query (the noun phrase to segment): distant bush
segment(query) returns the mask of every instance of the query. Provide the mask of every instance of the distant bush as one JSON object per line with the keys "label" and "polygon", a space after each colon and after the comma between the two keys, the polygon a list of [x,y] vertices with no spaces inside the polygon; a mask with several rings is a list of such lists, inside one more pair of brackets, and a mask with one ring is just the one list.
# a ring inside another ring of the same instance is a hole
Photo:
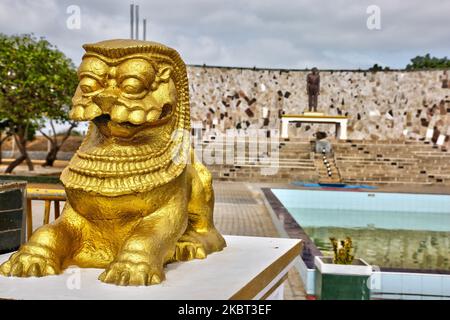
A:
{"label": "distant bush", "polygon": [[411,59],[411,63],[406,66],[406,70],[412,70],[433,69],[446,69],[450,68],[450,60],[446,57],[443,58],[431,57],[429,53],[424,56],[416,56],[415,58]]}
{"label": "distant bush", "polygon": [[381,66],[377,64],[374,64],[370,69],[369,67],[369,71],[373,72],[382,71],[386,71],[390,70],[390,68],[386,66],[384,68]]}

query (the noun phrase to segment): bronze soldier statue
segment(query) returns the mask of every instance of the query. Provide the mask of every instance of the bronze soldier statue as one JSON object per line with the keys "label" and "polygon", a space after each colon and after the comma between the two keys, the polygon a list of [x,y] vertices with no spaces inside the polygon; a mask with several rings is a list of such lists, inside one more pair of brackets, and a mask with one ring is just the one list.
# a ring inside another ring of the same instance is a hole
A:
{"label": "bronze soldier statue", "polygon": [[317,68],[315,66],[313,69],[312,67],[312,72],[307,75],[307,90],[308,96],[309,112],[313,111],[317,113],[318,96],[320,93],[320,76]]}

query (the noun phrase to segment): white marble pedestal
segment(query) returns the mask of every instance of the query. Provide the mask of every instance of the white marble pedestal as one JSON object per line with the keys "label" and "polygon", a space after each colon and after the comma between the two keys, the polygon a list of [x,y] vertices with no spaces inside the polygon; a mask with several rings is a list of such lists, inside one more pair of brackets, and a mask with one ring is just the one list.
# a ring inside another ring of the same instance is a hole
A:
{"label": "white marble pedestal", "polygon": [[336,138],[342,140],[347,140],[347,132],[348,118],[345,116],[332,116],[326,115],[319,113],[306,113],[302,115],[298,115],[288,114],[282,116],[281,137],[284,138],[289,138],[289,132],[288,128],[290,122],[311,123],[318,123],[325,124],[330,123],[336,125]]}
{"label": "white marble pedestal", "polygon": [[[234,236],[225,236],[228,246],[221,252],[209,255],[206,259],[170,264],[166,266],[166,281],[159,285],[144,287],[120,287],[100,282],[97,277],[103,271],[99,269],[84,269],[73,267],[68,268],[62,275],[37,278],[21,278],[0,276],[0,299],[43,299],[47,300],[68,299],[153,299],[170,300],[174,299],[191,300],[248,299],[283,299],[283,283],[287,277],[287,273],[292,267],[301,250],[301,240],[291,239],[252,237]],[[0,263],[4,262],[10,254],[0,255]]]}

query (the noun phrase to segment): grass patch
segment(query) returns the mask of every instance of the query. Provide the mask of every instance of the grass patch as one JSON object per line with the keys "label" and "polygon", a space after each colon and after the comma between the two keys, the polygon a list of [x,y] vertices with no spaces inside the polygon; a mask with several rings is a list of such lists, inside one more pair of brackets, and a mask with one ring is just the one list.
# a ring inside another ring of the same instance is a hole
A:
{"label": "grass patch", "polygon": [[20,181],[25,181],[29,183],[35,183],[56,184],[61,184],[61,182],[58,176],[30,176],[10,175],[0,175],[0,180],[4,180],[13,181],[11,180]]}

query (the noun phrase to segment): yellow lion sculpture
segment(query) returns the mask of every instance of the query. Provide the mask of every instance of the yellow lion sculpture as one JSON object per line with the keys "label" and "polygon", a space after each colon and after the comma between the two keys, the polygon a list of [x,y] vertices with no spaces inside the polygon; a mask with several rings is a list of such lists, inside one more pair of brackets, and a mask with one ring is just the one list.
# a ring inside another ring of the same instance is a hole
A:
{"label": "yellow lion sculpture", "polygon": [[162,267],[170,262],[204,258],[210,253],[221,250],[227,245],[213,223],[214,198],[211,174],[202,164],[196,161],[189,142],[190,123],[188,81],[185,65],[176,51],[158,43],[134,40],[109,40],[83,46],[86,51],[78,71],[80,81],[74,96],[70,116],[72,120],[91,121],[87,135],[79,149],[61,175],[61,180],[66,188],[67,201],[61,216],[55,221],[38,229],[25,244],[0,267],[0,273],[7,276],[42,276],[58,274],[71,264],[87,268],[102,268],[106,270],[98,277],[101,281],[118,285],[156,285],[166,278]]}

